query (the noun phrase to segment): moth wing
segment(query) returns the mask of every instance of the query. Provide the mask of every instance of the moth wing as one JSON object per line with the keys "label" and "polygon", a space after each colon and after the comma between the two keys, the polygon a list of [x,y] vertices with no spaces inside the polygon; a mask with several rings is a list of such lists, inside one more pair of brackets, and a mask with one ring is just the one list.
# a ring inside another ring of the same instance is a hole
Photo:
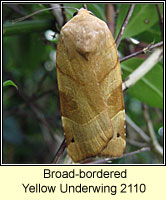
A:
{"label": "moth wing", "polygon": [[115,44],[111,34],[106,24],[97,18],[86,13],[76,16],[65,25],[61,31],[57,51],[57,73],[61,107],[62,119],[67,144],[68,154],[72,157],[73,161],[77,162],[88,157],[99,155],[104,156],[121,156],[123,152],[125,144],[124,119],[124,104],[123,99],[121,73]]}

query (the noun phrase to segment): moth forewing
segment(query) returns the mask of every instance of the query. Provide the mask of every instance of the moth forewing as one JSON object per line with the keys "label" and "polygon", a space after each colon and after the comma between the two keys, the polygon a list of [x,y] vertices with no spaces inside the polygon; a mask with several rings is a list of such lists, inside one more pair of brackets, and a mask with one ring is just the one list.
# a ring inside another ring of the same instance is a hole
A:
{"label": "moth forewing", "polygon": [[122,88],[122,83],[120,66],[115,43],[113,38],[105,22],[92,15],[85,9],[81,9],[72,19],[63,26],[61,30],[57,48],[57,75],[60,98],[61,111],[62,115],[62,120],[66,141],[68,154],[69,154],[74,162],[78,162],[86,158],[94,156],[102,156],[117,157],[122,155],[125,147],[125,119],[124,104]]}

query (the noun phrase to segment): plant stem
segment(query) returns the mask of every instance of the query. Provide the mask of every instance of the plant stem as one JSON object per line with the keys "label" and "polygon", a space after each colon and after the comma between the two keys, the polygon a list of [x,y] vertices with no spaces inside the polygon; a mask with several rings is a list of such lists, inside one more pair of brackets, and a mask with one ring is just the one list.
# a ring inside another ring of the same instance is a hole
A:
{"label": "plant stem", "polygon": [[156,4],[157,11],[158,13],[160,26],[162,36],[163,38],[163,19],[159,5],[160,4]]}
{"label": "plant stem", "polygon": [[138,133],[141,138],[146,142],[149,143],[150,141],[149,135],[148,137],[145,132],[136,125],[128,116],[127,114],[126,116],[126,121],[129,126]]}
{"label": "plant stem", "polygon": [[52,162],[52,164],[57,164],[58,160],[59,160],[61,155],[65,149],[66,148],[66,144],[65,139],[64,139],[61,144],[57,152],[56,153]]}
{"label": "plant stem", "polygon": [[126,27],[131,16],[134,9],[135,4],[131,4],[130,6],[127,14],[123,24],[122,25],[119,33],[116,39],[116,43],[115,41],[117,48],[118,48],[120,42]]}
{"label": "plant stem", "polygon": [[111,32],[113,37],[114,37],[115,29],[115,22],[114,15],[115,17],[114,5],[112,4],[106,4],[105,7],[105,11],[106,17],[108,28],[109,28]]}
{"label": "plant stem", "polygon": [[144,54],[149,51],[157,47],[159,47],[163,45],[163,41],[160,42],[156,44],[152,45],[150,45],[150,44],[146,47],[141,50],[129,55],[124,57],[118,60],[121,62],[122,62],[129,59],[133,57],[137,57],[136,56],[141,54],[144,53]]}
{"label": "plant stem", "polygon": [[143,104],[144,114],[145,119],[146,121],[150,136],[152,140],[153,146],[157,153],[158,152],[162,157],[163,155],[163,149],[158,142],[156,137],[152,122],[151,121],[149,114],[147,105]]}
{"label": "plant stem", "polygon": [[164,50],[160,47],[161,48],[156,48],[152,54],[140,65],[137,69],[130,74],[122,84],[123,91],[124,91],[133,85],[139,80],[148,72],[156,65],[161,58],[163,51]]}

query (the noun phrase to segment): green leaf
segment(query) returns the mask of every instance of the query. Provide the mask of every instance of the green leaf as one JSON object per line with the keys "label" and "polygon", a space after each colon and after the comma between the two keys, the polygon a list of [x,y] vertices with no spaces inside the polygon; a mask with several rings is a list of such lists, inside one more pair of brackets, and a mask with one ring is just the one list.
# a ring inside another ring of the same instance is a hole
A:
{"label": "green leaf", "polygon": [[8,36],[12,35],[25,34],[35,32],[41,32],[52,28],[52,21],[50,20],[38,20],[28,21],[29,20],[21,22],[15,24],[9,23],[4,24],[3,27],[3,36]]}
{"label": "green leaf", "polygon": [[[122,37],[122,38],[131,37],[132,37],[150,29],[159,19],[157,11],[155,4],[136,4],[132,15],[129,21]],[[117,20],[116,31],[115,36],[117,37],[118,34],[122,24],[124,20],[129,8],[129,4],[121,4],[119,14]]]}
{"label": "green leaf", "polygon": [[160,42],[162,40],[162,36],[160,27],[159,23],[157,23],[151,27],[146,31],[143,32],[138,35],[137,35],[133,37],[139,41],[142,41],[147,43],[151,43],[153,41],[156,43]]}
{"label": "green leaf", "polygon": [[3,87],[8,86],[13,86],[17,89],[18,89],[17,85],[12,81],[10,80],[6,80],[8,81],[3,82]]}
{"label": "green leaf", "polygon": [[[163,69],[161,64],[159,63],[158,63],[141,79],[135,84],[135,85],[128,89],[128,93],[142,102],[143,102],[149,105],[149,106],[156,107],[163,109]],[[123,80],[143,62],[143,60],[138,58],[133,58],[131,59],[126,61],[121,64],[123,71]]]}

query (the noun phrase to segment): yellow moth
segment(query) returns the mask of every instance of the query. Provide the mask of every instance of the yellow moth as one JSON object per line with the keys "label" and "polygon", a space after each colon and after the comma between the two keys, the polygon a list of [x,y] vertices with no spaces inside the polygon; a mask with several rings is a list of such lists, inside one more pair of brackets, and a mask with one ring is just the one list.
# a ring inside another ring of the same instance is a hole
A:
{"label": "yellow moth", "polygon": [[59,38],[57,49],[57,56],[56,60],[58,84],[62,117],[62,121],[65,134],[67,149],[69,155],[75,163],[90,157],[99,156],[117,157],[122,156],[126,144],[125,141],[125,117],[124,102],[122,88],[122,83],[120,66],[115,43],[110,31],[107,26],[106,23],[94,16],[86,9],[80,9],[74,17],[62,27]]}

